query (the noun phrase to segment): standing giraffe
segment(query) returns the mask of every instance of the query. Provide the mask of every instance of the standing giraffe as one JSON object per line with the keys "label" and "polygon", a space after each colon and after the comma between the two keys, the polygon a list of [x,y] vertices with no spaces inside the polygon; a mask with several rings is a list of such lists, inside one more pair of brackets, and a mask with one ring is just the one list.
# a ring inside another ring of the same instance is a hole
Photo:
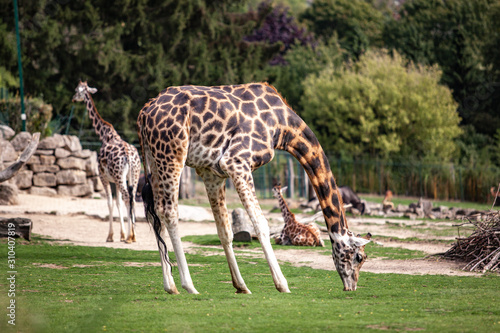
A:
{"label": "standing giraffe", "polygon": [[356,290],[359,271],[366,258],[364,247],[370,240],[355,236],[348,228],[341,198],[327,158],[316,137],[308,126],[288,105],[275,88],[265,83],[254,83],[241,85],[207,87],[199,86],[170,87],[164,90],[142,108],[138,118],[138,131],[146,173],[152,173],[151,182],[143,190],[145,208],[152,221],[157,238],[162,264],[164,288],[168,293],[178,294],[162,237],[165,236],[165,224],[173,245],[182,285],[189,293],[197,293],[190,276],[178,231],[178,201],[179,181],[184,164],[193,167],[204,182],[217,227],[219,237],[226,255],[234,286],[238,293],[250,293],[241,276],[232,247],[233,236],[225,200],[225,179],[230,177],[251,220],[269,265],[275,286],[280,292],[289,292],[287,282],[282,273],[270,243],[269,227],[256,198],[252,171],[272,160],[275,149],[288,151],[301,163],[308,175],[319,199],[332,244],[333,259],[344,285],[344,290]]}
{"label": "standing giraffe", "polygon": [[307,225],[301,223],[297,221],[294,214],[290,210],[282,195],[282,191],[286,190],[286,186],[282,188],[280,184],[273,186],[272,192],[274,197],[278,199],[279,204],[284,220],[284,226],[280,236],[276,237],[275,240],[276,244],[281,245],[310,246],[318,246],[325,247],[324,243],[320,236],[320,231],[315,223]]}
{"label": "standing giraffe", "polygon": [[[117,188],[116,193],[116,199],[121,225],[121,233],[120,240],[129,243],[136,241],[135,232],[135,197],[140,171],[140,159],[137,149],[123,140],[122,139],[111,124],[103,120],[97,111],[91,95],[98,91],[96,88],[88,87],[87,82],[80,81],[76,89],[76,93],[73,98],[73,101],[84,101],[94,128],[102,143],[100,151],[98,155],[99,175],[106,194],[109,211],[109,233],[107,238],[107,242],[113,242],[113,206],[112,193],[110,183],[115,183]],[[121,209],[122,207],[122,196],[125,203],[128,215],[128,237],[125,239],[125,234],[124,221]]]}

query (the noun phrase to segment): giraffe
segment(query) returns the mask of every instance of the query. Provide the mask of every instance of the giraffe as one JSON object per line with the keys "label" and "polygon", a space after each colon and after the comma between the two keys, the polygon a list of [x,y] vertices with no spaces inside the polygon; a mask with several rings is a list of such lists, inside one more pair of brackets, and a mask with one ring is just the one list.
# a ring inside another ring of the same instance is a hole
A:
{"label": "giraffe", "polygon": [[276,244],[281,245],[311,246],[318,246],[325,247],[324,243],[320,236],[320,231],[316,224],[305,225],[297,221],[294,214],[290,210],[282,195],[282,193],[287,187],[282,188],[280,184],[276,184],[272,190],[273,196],[278,199],[280,208],[281,209],[285,224],[281,233],[275,240]]}
{"label": "giraffe", "polygon": [[[99,174],[102,183],[106,194],[109,211],[109,232],[106,242],[113,242],[113,204],[112,193],[110,183],[115,183],[117,188],[116,195],[116,199],[121,225],[121,233],[120,240],[129,243],[136,241],[135,232],[135,196],[141,167],[139,155],[137,149],[123,140],[121,138],[112,125],[102,119],[97,110],[91,95],[98,91],[97,89],[88,86],[87,82],[80,81],[76,89],[76,93],[73,98],[73,101],[81,101],[85,102],[87,109],[95,131],[102,143],[98,156]],[[123,197],[128,215],[128,235],[125,239],[125,232],[124,221],[121,209]]]}
{"label": "giraffe", "polygon": [[302,119],[292,110],[275,88],[266,83],[251,83],[239,85],[219,86],[191,86],[169,87],[145,104],[138,116],[138,133],[142,151],[145,173],[151,173],[151,181],[143,190],[144,206],[156,234],[162,265],[164,290],[172,294],[178,294],[174,281],[163,238],[166,234],[165,226],[170,237],[177,261],[182,287],[190,293],[198,293],[192,282],[178,232],[178,203],[179,181],[184,164],[193,168],[204,182],[216,224],[219,237],[225,253],[234,286],[237,293],[250,293],[240,273],[232,246],[233,237],[225,200],[225,179],[230,178],[251,220],[269,266],[276,289],[281,292],[290,292],[270,243],[269,226],[256,197],[252,171],[272,160],[275,149],[287,151],[301,163],[309,177],[319,200],[332,244],[332,257],[344,286],[344,290],[356,290],[359,271],[366,259],[364,248],[370,239],[355,236],[348,228],[342,201],[327,158],[315,135]]}

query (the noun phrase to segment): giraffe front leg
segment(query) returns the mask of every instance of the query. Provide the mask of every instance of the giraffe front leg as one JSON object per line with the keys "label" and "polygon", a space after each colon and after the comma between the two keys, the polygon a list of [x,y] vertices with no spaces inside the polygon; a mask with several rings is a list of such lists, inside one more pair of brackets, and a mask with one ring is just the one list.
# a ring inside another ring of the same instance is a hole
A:
{"label": "giraffe front leg", "polygon": [[101,177],[101,181],[103,185],[105,191],[107,202],[109,213],[109,229],[108,236],[106,240],[106,242],[113,242],[113,204],[112,193],[111,188],[109,182],[108,182]]}
{"label": "giraffe front leg", "polygon": [[233,237],[233,232],[230,223],[226,203],[225,179],[218,177],[209,171],[207,170],[197,170],[198,173],[202,178],[205,184],[209,200],[216,223],[218,235],[224,250],[232,278],[233,286],[237,289],[236,293],[251,294],[250,290],[247,287],[240,273],[234,253],[232,245]]}
{"label": "giraffe front leg", "polygon": [[278,291],[288,293],[290,292],[286,279],[282,273],[270,242],[270,235],[268,223],[263,214],[256,197],[251,173],[246,173],[248,174],[238,175],[232,179],[242,202],[253,224],[265,256],[268,262],[275,286]]}

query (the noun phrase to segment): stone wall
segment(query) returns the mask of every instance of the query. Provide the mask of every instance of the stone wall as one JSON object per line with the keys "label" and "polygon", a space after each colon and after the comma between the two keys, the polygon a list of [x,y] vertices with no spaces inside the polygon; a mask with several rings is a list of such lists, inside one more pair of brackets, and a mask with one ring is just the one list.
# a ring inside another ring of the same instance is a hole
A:
{"label": "stone wall", "polygon": [[[95,193],[103,190],[98,174],[97,153],[87,149],[83,149],[78,138],[74,136],[56,134],[40,141],[37,150],[19,173],[8,182],[17,185],[18,190],[33,194],[51,196],[59,195],[81,197],[91,196]],[[2,168],[6,167],[17,159],[18,155],[27,146],[32,136],[26,132],[21,132],[15,135],[3,126],[0,130],[0,148]]]}

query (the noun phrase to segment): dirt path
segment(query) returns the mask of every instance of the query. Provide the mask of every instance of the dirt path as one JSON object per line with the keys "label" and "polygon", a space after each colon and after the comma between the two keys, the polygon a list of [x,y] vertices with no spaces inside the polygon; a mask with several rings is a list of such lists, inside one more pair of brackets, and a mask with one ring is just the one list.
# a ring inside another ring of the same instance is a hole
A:
{"label": "dirt path", "polygon": [[[157,250],[156,241],[152,230],[147,222],[138,222],[136,226],[137,236],[137,243],[127,244],[119,241],[119,222],[114,222],[114,243],[105,242],[108,233],[109,223],[103,220],[108,214],[106,201],[102,199],[51,198],[27,195],[21,195],[21,204],[17,206],[0,206],[0,217],[17,217],[21,216],[29,218],[33,221],[33,233],[46,236],[59,242],[85,246],[97,246],[138,250]],[[423,274],[446,275],[479,275],[461,271],[459,265],[453,262],[433,259],[417,260],[391,260],[369,259],[363,267],[363,271],[379,273]],[[182,206],[180,217],[187,220],[179,223],[180,236],[191,235],[217,234],[215,223],[205,221],[213,221],[213,216],[205,208],[186,206]],[[321,255],[312,250],[275,250],[278,260],[292,263],[297,266],[307,266],[318,269],[335,270],[331,256]],[[386,242],[384,246],[408,248],[432,254],[447,251],[447,246],[436,244],[421,244]],[[381,235],[386,227],[381,223],[371,223],[367,226],[360,220],[354,220],[350,222],[351,229],[361,233],[368,231]],[[214,251],[208,248],[201,250],[199,246],[184,242],[185,250],[189,252],[216,252],[222,255],[222,251]],[[239,255],[246,255],[254,257],[264,258],[262,250],[244,250]],[[280,224],[279,219],[273,214],[270,224]],[[392,234],[387,236],[407,237],[391,229]],[[144,216],[142,209],[142,204],[138,204],[138,216]],[[172,249],[169,239],[166,244]]]}

